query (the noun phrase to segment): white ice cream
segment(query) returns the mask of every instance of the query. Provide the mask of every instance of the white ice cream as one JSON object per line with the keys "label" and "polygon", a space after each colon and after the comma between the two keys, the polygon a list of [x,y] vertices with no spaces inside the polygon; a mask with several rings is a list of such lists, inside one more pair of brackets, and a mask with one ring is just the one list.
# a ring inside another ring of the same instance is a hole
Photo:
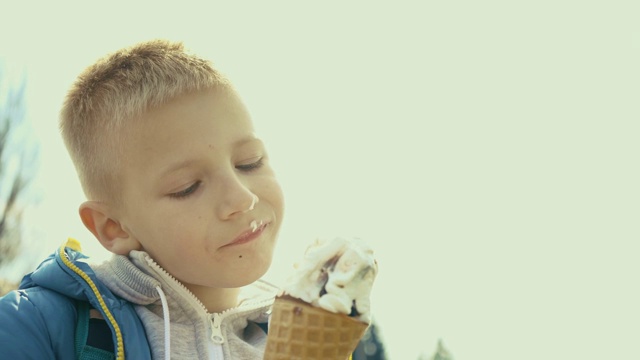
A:
{"label": "white ice cream", "polygon": [[365,243],[358,239],[348,239],[336,238],[328,241],[317,240],[307,248],[303,260],[295,265],[295,272],[288,280],[283,290],[285,294],[298,298],[315,306],[321,307],[332,312],[347,314],[369,324],[371,319],[370,308],[370,294],[373,282],[378,271],[377,263],[373,256],[373,250]]}

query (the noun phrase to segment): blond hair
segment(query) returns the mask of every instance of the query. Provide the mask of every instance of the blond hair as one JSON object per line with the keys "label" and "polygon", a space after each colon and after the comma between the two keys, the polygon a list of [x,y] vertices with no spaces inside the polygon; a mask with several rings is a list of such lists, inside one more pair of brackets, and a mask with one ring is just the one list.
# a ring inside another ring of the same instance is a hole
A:
{"label": "blond hair", "polygon": [[119,174],[118,163],[125,156],[119,143],[124,136],[127,122],[131,121],[149,109],[159,106],[180,95],[219,86],[231,86],[229,82],[214,68],[210,62],[185,51],[183,44],[159,40],[142,43],[120,50],[101,59],[81,73],[67,94],[60,116],[60,127],[65,144],[75,166],[84,192],[89,200],[118,201],[119,193],[117,186]]}

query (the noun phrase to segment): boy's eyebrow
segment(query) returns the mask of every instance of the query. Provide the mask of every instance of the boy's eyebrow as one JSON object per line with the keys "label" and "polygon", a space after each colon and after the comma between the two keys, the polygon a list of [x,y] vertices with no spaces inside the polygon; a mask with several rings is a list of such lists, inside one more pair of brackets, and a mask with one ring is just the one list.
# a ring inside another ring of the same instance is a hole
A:
{"label": "boy's eyebrow", "polygon": [[197,162],[195,159],[191,158],[192,159],[188,159],[172,164],[164,169],[160,172],[161,176],[165,176],[183,168],[185,168],[191,166]]}
{"label": "boy's eyebrow", "polygon": [[[193,165],[199,162],[198,160],[193,158],[189,158],[179,162],[177,162],[168,166],[160,172],[162,176],[164,176],[176,171]],[[257,136],[253,135],[252,136],[248,136],[240,139],[232,143],[232,147],[236,148],[245,145],[249,143],[255,142],[261,145],[264,143]],[[214,147],[210,144],[210,148]]]}
{"label": "boy's eyebrow", "polygon": [[231,145],[234,147],[236,147],[244,145],[248,143],[255,142],[262,144],[262,140],[259,138],[254,134],[250,135],[252,136],[248,136],[240,139],[236,141]]}

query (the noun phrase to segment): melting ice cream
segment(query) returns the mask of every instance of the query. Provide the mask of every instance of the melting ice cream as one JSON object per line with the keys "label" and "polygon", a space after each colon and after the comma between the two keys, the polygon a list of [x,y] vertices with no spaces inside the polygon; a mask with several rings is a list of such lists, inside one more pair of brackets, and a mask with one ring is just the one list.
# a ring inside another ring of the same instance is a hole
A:
{"label": "melting ice cream", "polygon": [[313,305],[332,312],[346,314],[367,323],[371,321],[370,306],[370,296],[372,285],[378,270],[377,263],[373,256],[373,250],[365,243],[359,239],[348,239],[336,238],[332,240],[317,240],[307,248],[302,261],[294,265],[296,271],[288,280],[283,290],[285,294],[302,300]]}

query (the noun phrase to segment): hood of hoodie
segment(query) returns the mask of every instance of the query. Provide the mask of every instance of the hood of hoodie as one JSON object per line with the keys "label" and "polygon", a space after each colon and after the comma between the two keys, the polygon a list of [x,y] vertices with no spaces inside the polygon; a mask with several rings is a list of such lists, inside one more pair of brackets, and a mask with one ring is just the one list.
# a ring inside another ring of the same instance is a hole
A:
{"label": "hood of hoodie", "polygon": [[[169,309],[172,314],[172,319],[179,319],[181,313],[190,313],[194,312],[200,315],[207,314],[205,306],[181,283],[156,263],[146,252],[133,250],[128,256],[114,255],[111,260],[91,267],[100,281],[115,294],[124,299],[135,304],[149,307],[153,304],[161,305],[161,296],[157,289],[159,286],[169,299]],[[279,289],[275,286],[263,280],[259,280],[242,289],[236,310],[261,304],[272,302]]]}
{"label": "hood of hoodie", "polygon": [[[132,251],[128,256],[114,255],[111,260],[92,267],[98,279],[116,295],[136,305],[136,311],[144,324],[155,358],[165,358],[168,350],[172,356],[195,358],[207,358],[212,346],[214,317],[223,341],[216,343],[226,358],[236,358],[240,355],[244,358],[260,358],[266,342],[266,334],[260,335],[259,326],[249,326],[249,322],[267,323],[270,312],[270,307],[278,291],[277,287],[260,280],[242,289],[237,307],[215,314],[208,313],[205,307],[196,296],[170,274],[163,269],[144,251]],[[166,338],[170,338],[170,350],[167,346]]]}

